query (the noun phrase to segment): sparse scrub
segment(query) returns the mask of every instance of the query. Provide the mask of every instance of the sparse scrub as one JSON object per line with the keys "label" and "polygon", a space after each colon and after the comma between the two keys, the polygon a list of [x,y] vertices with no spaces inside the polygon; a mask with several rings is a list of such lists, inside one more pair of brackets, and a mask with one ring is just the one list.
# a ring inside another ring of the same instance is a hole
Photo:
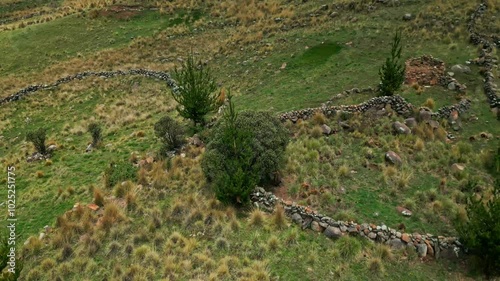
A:
{"label": "sparse scrub", "polygon": [[90,123],[88,126],[88,132],[91,134],[92,138],[92,147],[96,148],[97,147],[101,144],[102,140],[102,130],[101,126],[97,123]]}
{"label": "sparse scrub", "polygon": [[129,163],[122,161],[114,162],[110,163],[108,167],[104,173],[104,182],[106,187],[113,187],[117,184],[127,180],[131,180],[136,179],[136,175],[137,171],[136,168]]}
{"label": "sparse scrub", "polygon": [[47,129],[43,128],[36,129],[38,130],[28,132],[26,136],[26,140],[32,143],[37,151],[39,153],[43,155],[47,155],[47,148],[45,143],[46,137],[46,130]]}
{"label": "sparse scrub", "polygon": [[155,123],[154,128],[155,133],[156,137],[160,139],[162,143],[162,147],[159,153],[163,156],[166,156],[167,152],[177,149],[184,143],[184,130],[181,125],[169,116],[163,116],[159,121]]}

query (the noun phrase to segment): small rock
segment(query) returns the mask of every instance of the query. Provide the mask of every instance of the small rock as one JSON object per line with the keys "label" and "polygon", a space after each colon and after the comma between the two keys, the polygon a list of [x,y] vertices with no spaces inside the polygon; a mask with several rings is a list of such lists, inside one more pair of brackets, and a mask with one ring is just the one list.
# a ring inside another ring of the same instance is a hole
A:
{"label": "small rock", "polygon": [[375,239],[377,236],[377,234],[373,232],[370,232],[368,235],[369,238],[371,239]]}
{"label": "small rock", "polygon": [[328,10],[328,6],[329,5],[326,4],[322,5],[319,9],[320,11],[324,11]]}
{"label": "small rock", "polygon": [[456,88],[456,83],[454,82],[450,82],[447,87],[448,87],[449,90],[455,90]]}
{"label": "small rock", "polygon": [[321,126],[321,127],[323,134],[328,135],[330,135],[332,132],[332,130],[328,125],[324,124],[322,125]]}
{"label": "small rock", "polygon": [[404,232],[401,236],[401,240],[407,243],[409,243],[411,240],[409,235],[405,233]]}
{"label": "small rock", "polygon": [[466,66],[458,64],[457,65],[453,65],[451,68],[452,71],[458,73],[467,73],[467,74],[471,72],[471,70],[469,66]]}
{"label": "small rock", "polygon": [[54,144],[53,144],[49,146],[48,145],[47,150],[50,151],[48,152],[53,151],[57,149],[57,146]]}
{"label": "small rock", "polygon": [[295,212],[292,216],[292,220],[296,223],[298,224],[302,224],[303,220],[300,214],[296,213]]}
{"label": "small rock", "polygon": [[408,21],[412,20],[413,16],[411,15],[413,14],[407,13],[403,16],[403,20]]}
{"label": "small rock", "polygon": [[318,222],[314,221],[311,224],[311,229],[317,232],[323,232],[324,230],[324,229]]}
{"label": "small rock", "polygon": [[409,127],[402,123],[398,121],[395,121],[392,126],[395,132],[399,134],[405,134],[407,135],[411,133],[411,131]]}
{"label": "small rock", "polygon": [[465,168],[465,165],[457,163],[454,163],[451,167],[451,169],[452,173],[456,173],[463,172]]}
{"label": "small rock", "polygon": [[393,151],[388,151],[385,155],[385,159],[388,163],[399,166],[402,164],[402,161],[399,155],[398,155]]}
{"label": "small rock", "polygon": [[409,128],[413,128],[417,126],[417,122],[415,118],[411,117],[413,118],[409,118],[405,119],[405,125],[409,127]]}
{"label": "small rock", "polygon": [[332,18],[334,18],[338,16],[338,12],[332,12],[329,16]]}
{"label": "small rock", "polygon": [[432,116],[432,113],[429,111],[425,110],[421,110],[419,113],[420,120],[422,121],[426,121],[431,120]]}

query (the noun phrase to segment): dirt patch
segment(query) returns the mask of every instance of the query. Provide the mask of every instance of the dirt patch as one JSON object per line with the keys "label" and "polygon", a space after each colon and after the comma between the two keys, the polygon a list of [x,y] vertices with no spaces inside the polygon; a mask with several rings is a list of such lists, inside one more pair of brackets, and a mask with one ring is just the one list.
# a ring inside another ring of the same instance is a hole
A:
{"label": "dirt patch", "polygon": [[105,8],[105,9],[98,11],[98,12],[97,16],[102,17],[110,17],[112,18],[126,20],[131,18],[135,16],[141,12],[142,8],[138,6],[114,5],[116,6],[110,6]]}
{"label": "dirt patch", "polygon": [[431,86],[439,84],[440,78],[445,75],[445,63],[442,61],[431,56],[423,56],[418,58],[411,58],[405,62],[406,68],[405,79],[405,83],[408,84],[429,85]]}

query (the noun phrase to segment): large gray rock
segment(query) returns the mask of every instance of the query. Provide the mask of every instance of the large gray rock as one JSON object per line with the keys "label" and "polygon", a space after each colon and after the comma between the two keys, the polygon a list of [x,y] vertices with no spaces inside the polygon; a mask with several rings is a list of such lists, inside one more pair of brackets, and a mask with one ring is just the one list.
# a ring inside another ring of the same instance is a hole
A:
{"label": "large gray rock", "polygon": [[412,117],[410,118],[405,119],[405,126],[406,124],[409,128],[413,128],[417,126],[417,122],[415,118]]}
{"label": "large gray rock", "polygon": [[392,126],[394,131],[399,134],[405,134],[407,135],[411,133],[411,131],[409,127],[402,123],[398,121],[395,121]]}
{"label": "large gray rock", "polygon": [[419,257],[425,257],[427,254],[427,245],[425,244],[419,244],[415,247],[417,247],[417,250]]}
{"label": "large gray rock", "polygon": [[334,239],[340,238],[342,235],[342,233],[340,229],[336,227],[330,226],[328,227],[327,227],[323,233],[325,233],[323,234],[329,238]]}
{"label": "large gray rock", "polygon": [[405,244],[400,240],[402,239],[395,238],[393,239],[392,239],[388,241],[388,245],[395,249],[401,249],[405,247]]}
{"label": "large gray rock", "polygon": [[426,121],[431,120],[432,116],[432,113],[429,111],[425,110],[421,110],[419,113],[420,121]]}
{"label": "large gray rock", "polygon": [[452,71],[456,73],[467,73],[467,74],[471,72],[471,70],[469,66],[468,66],[457,64],[458,65],[453,65],[451,68]]}
{"label": "large gray rock", "polygon": [[295,212],[292,216],[292,221],[293,221],[298,224],[302,224],[303,222],[303,220],[300,214],[296,213]]}
{"label": "large gray rock", "polygon": [[324,124],[322,126],[321,124],[322,133],[325,135],[330,135],[332,132],[332,130],[328,125]]}
{"label": "large gray rock", "polygon": [[399,166],[402,164],[402,160],[401,160],[400,156],[393,151],[388,151],[385,155],[385,159],[388,163]]}

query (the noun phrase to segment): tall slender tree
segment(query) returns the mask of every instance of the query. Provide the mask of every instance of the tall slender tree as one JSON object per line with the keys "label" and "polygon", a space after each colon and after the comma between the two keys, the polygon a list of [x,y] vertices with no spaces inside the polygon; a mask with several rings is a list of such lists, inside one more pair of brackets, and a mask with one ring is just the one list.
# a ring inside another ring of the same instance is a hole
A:
{"label": "tall slender tree", "polygon": [[404,81],[405,77],[405,65],[400,61],[401,57],[402,50],[401,39],[402,38],[401,31],[397,31],[393,39],[391,50],[391,56],[387,58],[385,63],[379,70],[379,75],[381,80],[379,86],[380,95],[385,96],[392,96],[395,92],[399,90]]}
{"label": "tall slender tree", "polygon": [[186,61],[182,63],[182,67],[178,70],[177,66],[174,71],[174,75],[179,87],[177,92],[172,92],[172,96],[179,104],[177,110],[181,116],[187,119],[191,119],[195,124],[205,124],[205,116],[216,109],[218,105],[218,98],[219,94],[215,91],[217,87],[215,79],[211,73],[210,69],[202,64],[200,61],[196,62],[192,53],[190,53]]}

